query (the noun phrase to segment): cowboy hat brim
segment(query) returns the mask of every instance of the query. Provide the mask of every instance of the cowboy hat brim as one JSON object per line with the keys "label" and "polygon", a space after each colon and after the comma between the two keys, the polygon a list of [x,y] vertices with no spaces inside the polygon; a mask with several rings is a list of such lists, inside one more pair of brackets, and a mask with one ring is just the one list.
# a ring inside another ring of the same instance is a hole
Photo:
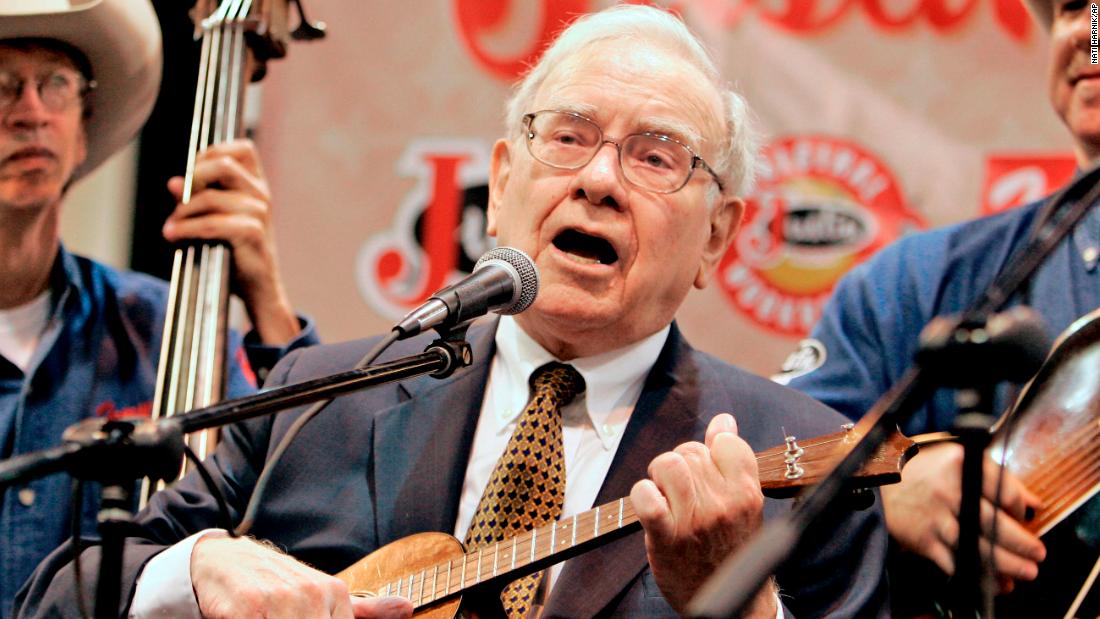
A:
{"label": "cowboy hat brim", "polygon": [[0,0],[0,41],[14,39],[47,39],[60,41],[77,49],[85,55],[97,85],[90,94],[91,116],[86,122],[87,154],[85,161],[74,171],[73,179],[87,174],[132,139],[147,120],[158,93],[162,68],[161,32],[157,18],[148,0]]}
{"label": "cowboy hat brim", "polygon": [[1031,14],[1045,29],[1049,29],[1053,20],[1053,0],[1027,0],[1026,4]]}

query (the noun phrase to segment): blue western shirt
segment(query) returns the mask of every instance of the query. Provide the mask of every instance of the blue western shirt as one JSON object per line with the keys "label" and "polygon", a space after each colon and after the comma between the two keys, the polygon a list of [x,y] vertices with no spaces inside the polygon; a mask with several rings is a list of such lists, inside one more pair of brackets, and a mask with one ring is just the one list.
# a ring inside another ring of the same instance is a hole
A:
{"label": "blue western shirt", "polygon": [[[120,271],[69,253],[62,248],[52,270],[50,328],[31,359],[26,374],[0,355],[0,459],[59,445],[65,428],[87,417],[121,413],[149,414],[167,302],[167,283],[143,274]],[[0,497],[0,617],[10,617],[14,595],[40,561],[71,535],[71,478],[60,473],[8,488]],[[285,348],[247,346],[248,360],[243,359],[244,348],[236,340],[231,348],[227,395],[232,398],[256,391],[249,362],[259,370],[271,367],[285,351],[317,341],[312,325],[306,325],[301,335]],[[83,534],[95,533],[97,493],[88,488],[81,507]]]}
{"label": "blue western shirt", "polygon": [[[1041,203],[1033,203],[1004,213],[902,238],[841,279],[811,336],[824,346],[824,359],[821,367],[790,379],[789,384],[856,420],[909,369],[919,345],[919,333],[934,316],[960,313],[979,297],[1017,249],[1023,246],[1041,210]],[[1081,316],[1100,306],[1100,269],[1096,268],[1100,247],[1100,210],[1093,209],[1066,240],[1059,244],[1033,278],[1026,290],[1013,298],[1013,304],[1026,303],[1041,315],[1052,338]],[[956,412],[952,391],[940,390],[903,427],[906,435],[950,429]],[[1002,413],[1010,402],[1007,389],[999,390],[994,414]]]}
{"label": "blue western shirt", "polygon": [[[960,313],[977,299],[1015,253],[1025,245],[1038,218],[1044,215],[1041,203],[1033,203],[1005,213],[907,237],[890,246],[843,278],[811,335],[824,347],[821,367],[790,379],[789,384],[854,419],[861,417],[911,366],[922,328],[937,315]],[[1052,338],[1080,317],[1100,306],[1100,210],[1094,208],[1054,250],[1024,289],[1011,299],[1011,304],[1026,303],[1043,317]],[[1073,550],[1099,535],[1100,499],[1095,498],[1068,519],[1072,526],[1048,541],[1054,554],[1039,568],[1046,580],[1017,583],[1017,595],[998,604],[998,615],[1014,617],[1046,616],[1054,599],[1069,603],[1075,590],[1052,593],[1050,584],[1064,581],[1069,588],[1091,569],[1095,554]],[[906,611],[927,610],[936,588],[909,556],[899,552],[891,556],[891,594]],[[951,429],[956,413],[953,390],[941,389],[902,426],[908,435]],[[999,415],[1010,405],[1016,390],[1003,383],[996,393],[993,413]],[[803,362],[816,356],[803,349]]]}

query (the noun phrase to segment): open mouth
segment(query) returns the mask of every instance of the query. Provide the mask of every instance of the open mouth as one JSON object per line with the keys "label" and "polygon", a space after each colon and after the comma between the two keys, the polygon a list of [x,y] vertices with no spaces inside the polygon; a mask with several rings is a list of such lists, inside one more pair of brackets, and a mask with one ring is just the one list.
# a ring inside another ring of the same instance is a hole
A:
{"label": "open mouth", "polygon": [[614,264],[618,259],[618,255],[610,243],[604,239],[586,234],[573,229],[567,229],[556,236],[553,241],[554,246],[560,250],[584,262],[592,264]]}

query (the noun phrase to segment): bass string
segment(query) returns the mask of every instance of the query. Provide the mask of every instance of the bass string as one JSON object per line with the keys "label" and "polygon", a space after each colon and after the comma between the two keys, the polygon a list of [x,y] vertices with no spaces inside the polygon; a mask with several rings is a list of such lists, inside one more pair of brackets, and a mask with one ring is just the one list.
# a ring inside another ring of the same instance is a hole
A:
{"label": "bass string", "polygon": [[1089,423],[1082,431],[1074,433],[1074,437],[1056,457],[1046,462],[1040,462],[1036,468],[1021,477],[1021,481],[1040,498],[1043,504],[1036,519],[1029,525],[1037,530],[1062,516],[1062,512],[1071,507],[1100,483],[1100,453],[1093,447],[1099,434],[1094,423]]}
{"label": "bass string", "polygon": [[[199,291],[194,310],[195,324],[201,326],[202,331],[195,336],[195,357],[202,366],[192,373],[192,382],[196,387],[189,400],[190,409],[211,404],[220,398],[221,373],[219,369],[224,355],[221,333],[224,329],[224,308],[227,303],[228,285],[229,255],[224,246],[216,244],[203,244],[200,251],[196,285]],[[213,92],[207,87],[205,94],[203,127],[211,128],[212,134],[202,130],[202,148],[232,139],[239,126],[235,121],[240,112],[243,94],[240,90],[246,60],[244,32],[244,21],[251,7],[250,1],[234,0],[211,33],[220,48],[218,66],[209,66],[206,84],[217,84]],[[212,120],[209,116],[210,110],[215,114]]]}
{"label": "bass string", "polygon": [[1044,492],[1050,488],[1056,489],[1062,485],[1062,481],[1067,472],[1073,471],[1082,461],[1090,456],[1098,453],[1096,446],[1100,433],[1094,423],[1089,423],[1079,429],[1071,432],[1073,438],[1061,445],[1054,457],[1047,460],[1038,462],[1035,468],[1022,474],[1021,478],[1029,488],[1036,492]]}
{"label": "bass string", "polygon": [[1038,530],[1043,528],[1064,515],[1066,510],[1073,507],[1080,500],[1095,488],[1100,478],[1100,462],[1095,461],[1085,470],[1077,473],[1077,479],[1047,496],[1040,497],[1043,502],[1043,506],[1036,518],[1030,525]]}
{"label": "bass string", "polygon": [[[200,243],[177,249],[174,261],[180,261],[180,268],[173,267],[173,277],[169,295],[176,302],[169,304],[166,324],[174,325],[161,350],[171,352],[161,357],[172,362],[160,368],[157,393],[162,395],[156,410],[166,416],[208,405],[220,400],[223,380],[225,316],[228,300],[229,252],[223,244]],[[238,86],[244,81],[234,75],[241,74],[246,62],[244,22],[251,4],[250,0],[225,0],[212,15],[201,23],[203,33],[195,102],[185,174],[182,201],[188,203],[195,189],[195,170],[198,154],[210,145],[227,141],[240,126],[233,120],[240,112],[243,93]],[[203,431],[197,435],[185,437],[185,443],[203,457],[212,449],[216,434]]]}

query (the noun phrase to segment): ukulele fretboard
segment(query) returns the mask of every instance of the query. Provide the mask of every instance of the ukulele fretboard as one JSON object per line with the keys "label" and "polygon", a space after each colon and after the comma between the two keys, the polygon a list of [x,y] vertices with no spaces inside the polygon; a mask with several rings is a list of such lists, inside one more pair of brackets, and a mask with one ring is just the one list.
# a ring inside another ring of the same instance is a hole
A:
{"label": "ukulele fretboard", "polygon": [[565,519],[468,552],[461,557],[433,565],[390,582],[374,593],[379,596],[399,596],[408,598],[418,608],[459,593],[499,576],[522,569],[540,560],[554,556],[638,522],[629,498],[622,498],[617,501],[600,506]]}

